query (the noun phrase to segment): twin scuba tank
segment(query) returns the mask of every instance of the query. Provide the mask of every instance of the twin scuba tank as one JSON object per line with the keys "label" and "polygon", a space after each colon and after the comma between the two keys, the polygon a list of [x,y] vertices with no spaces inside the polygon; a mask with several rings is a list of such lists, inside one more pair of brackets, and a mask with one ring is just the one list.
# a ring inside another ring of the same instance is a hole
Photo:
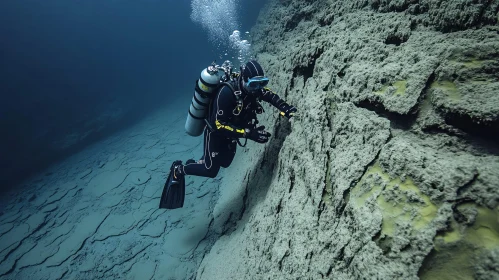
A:
{"label": "twin scuba tank", "polygon": [[188,113],[185,125],[185,129],[188,134],[192,136],[199,136],[202,134],[207,123],[206,119],[211,101],[216,95],[220,85],[231,78],[232,72],[231,74],[232,68],[229,61],[225,61],[221,67],[213,63],[202,71],[200,77],[196,82],[195,90]]}

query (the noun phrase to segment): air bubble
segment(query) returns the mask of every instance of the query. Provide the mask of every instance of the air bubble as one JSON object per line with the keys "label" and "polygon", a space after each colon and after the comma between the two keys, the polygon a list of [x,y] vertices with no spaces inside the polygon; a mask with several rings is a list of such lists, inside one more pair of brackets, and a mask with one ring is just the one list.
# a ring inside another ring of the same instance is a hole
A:
{"label": "air bubble", "polygon": [[[241,32],[237,28],[240,24],[238,18],[237,9],[239,0],[191,0],[191,20],[200,24],[207,31],[209,40],[216,47],[220,57],[221,57],[224,52],[226,56],[230,54],[224,48],[230,47],[230,50],[239,54],[238,61],[242,64],[251,59],[250,52],[250,48],[251,44],[246,40],[241,40]],[[244,33],[249,35],[249,30]],[[231,30],[233,30],[231,35]]]}

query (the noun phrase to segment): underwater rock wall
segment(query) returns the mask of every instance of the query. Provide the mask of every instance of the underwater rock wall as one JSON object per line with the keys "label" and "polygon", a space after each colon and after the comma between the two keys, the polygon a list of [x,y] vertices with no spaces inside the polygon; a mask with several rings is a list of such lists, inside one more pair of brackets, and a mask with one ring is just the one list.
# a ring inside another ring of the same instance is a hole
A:
{"label": "underwater rock wall", "polygon": [[272,165],[262,160],[255,163],[247,181],[267,176],[268,186],[249,186],[232,231],[227,230],[204,259],[198,271],[199,279],[462,279],[499,279],[499,1],[372,0],[356,1],[311,1],[271,0],[262,12],[252,33],[255,53],[271,79],[271,89],[299,109],[299,115],[290,121],[272,116],[265,121],[274,123],[274,134],[285,128],[278,145],[271,141],[260,156],[279,155]]}

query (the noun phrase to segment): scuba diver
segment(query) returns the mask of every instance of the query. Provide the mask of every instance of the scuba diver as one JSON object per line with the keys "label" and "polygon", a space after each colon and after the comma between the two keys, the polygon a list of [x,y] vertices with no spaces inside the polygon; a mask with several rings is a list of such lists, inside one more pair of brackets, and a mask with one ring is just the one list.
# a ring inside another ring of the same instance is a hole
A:
{"label": "scuba diver", "polygon": [[[196,161],[192,159],[187,160],[185,166],[180,160],[174,161],[170,169],[170,173],[164,187],[159,208],[174,209],[183,207],[185,192],[185,176],[190,175],[215,178],[221,167],[227,168],[231,164],[236,152],[237,145],[245,147],[247,139],[260,143],[267,143],[271,134],[265,130],[265,125],[258,126],[257,115],[264,112],[260,101],[264,101],[279,109],[281,115],[290,118],[294,115],[297,109],[287,103],[266,86],[270,79],[264,75],[264,70],[257,61],[252,60],[240,67],[240,73],[233,73],[229,61],[224,62],[222,66],[215,65],[215,63],[202,71],[200,79],[196,81],[196,88],[185,126],[187,133],[193,136],[204,134],[204,153],[200,160]],[[239,140],[243,138],[246,140],[243,145]]]}

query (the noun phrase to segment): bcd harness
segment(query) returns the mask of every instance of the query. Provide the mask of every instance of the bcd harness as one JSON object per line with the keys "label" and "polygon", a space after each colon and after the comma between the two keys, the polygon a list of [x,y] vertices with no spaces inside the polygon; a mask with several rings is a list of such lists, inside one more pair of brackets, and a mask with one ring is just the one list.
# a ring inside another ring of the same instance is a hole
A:
{"label": "bcd harness", "polygon": [[[235,117],[239,116],[243,110],[244,104],[243,99],[241,95],[241,91],[237,85],[237,78],[239,77],[239,73],[231,73],[230,78],[228,74],[224,77],[224,81],[220,83],[216,90],[218,95],[223,86],[229,87],[233,94],[236,100],[236,106],[232,112]],[[258,122],[256,115],[263,113],[263,108],[257,99],[256,101],[257,105],[256,106],[252,106],[249,118],[246,118],[251,125],[254,130]],[[212,132],[216,130],[212,126],[209,122],[207,118],[205,118],[205,122],[209,130]],[[217,128],[225,128],[232,131],[232,128],[216,122]],[[239,139],[235,139],[240,147],[245,147],[247,143],[247,137],[242,145]],[[215,98],[214,97],[210,102],[210,109]],[[233,85],[236,84],[236,86]]]}

